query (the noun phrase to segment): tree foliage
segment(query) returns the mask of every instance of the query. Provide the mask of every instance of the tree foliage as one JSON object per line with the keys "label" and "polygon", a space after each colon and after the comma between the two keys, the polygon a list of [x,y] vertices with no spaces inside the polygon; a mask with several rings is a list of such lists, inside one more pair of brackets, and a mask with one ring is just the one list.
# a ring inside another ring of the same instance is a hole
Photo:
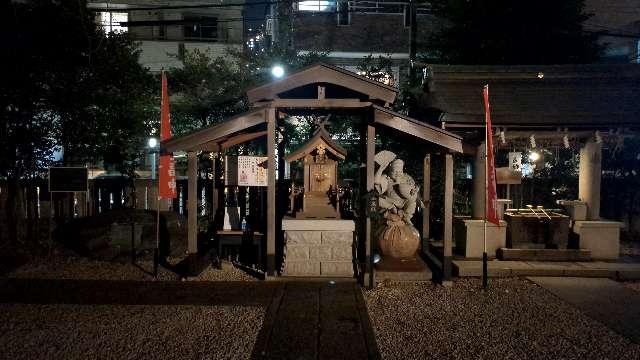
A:
{"label": "tree foliage", "polygon": [[246,91],[255,86],[272,81],[271,69],[275,64],[283,66],[286,72],[293,72],[323,59],[325,54],[312,52],[306,55],[299,55],[294,51],[285,47],[274,46],[273,48],[257,52],[246,52],[230,48],[224,57],[213,57],[210,52],[197,50],[187,51],[180,60],[182,66],[170,69],[168,76],[171,96],[172,126],[176,134],[180,134],[221,122],[225,119],[248,109]]}
{"label": "tree foliage", "polygon": [[[8,192],[5,206],[7,222],[13,226],[24,218],[21,187],[26,184],[35,193],[33,181],[44,178],[46,169],[54,163],[53,153],[57,150],[64,150],[64,165],[96,164],[102,161],[104,165],[132,175],[148,129],[148,118],[157,112],[159,101],[154,80],[138,62],[139,55],[135,43],[124,34],[106,34],[97,26],[93,14],[87,10],[84,1],[68,1],[35,0],[24,2],[1,2],[0,7],[0,38],[5,48],[5,69],[0,86],[0,177],[7,182]],[[15,228],[8,233],[13,240],[20,237]]]}
{"label": "tree foliage", "polygon": [[64,149],[65,163],[94,163],[102,160],[119,165],[133,161],[145,135],[145,122],[150,113],[154,112],[155,94],[153,79],[138,63],[138,52],[133,41],[123,34],[111,34],[107,36],[97,27],[91,13],[87,11],[82,2],[58,2],[41,0],[24,3],[4,3],[2,11],[2,23],[7,25],[1,33],[10,55],[4,79],[0,84],[0,111],[4,123],[2,135],[2,163],[0,176],[19,179],[26,173],[44,170],[52,161],[51,154],[54,148]]}
{"label": "tree foliage", "polygon": [[596,34],[586,33],[583,29],[583,22],[591,16],[585,13],[584,0],[567,0],[563,1],[543,0],[532,2],[508,0],[434,0],[432,4],[436,16],[446,20],[448,24],[430,39],[428,51],[432,60],[445,63],[462,64],[547,64],[590,63],[597,59],[601,50],[596,41]]}

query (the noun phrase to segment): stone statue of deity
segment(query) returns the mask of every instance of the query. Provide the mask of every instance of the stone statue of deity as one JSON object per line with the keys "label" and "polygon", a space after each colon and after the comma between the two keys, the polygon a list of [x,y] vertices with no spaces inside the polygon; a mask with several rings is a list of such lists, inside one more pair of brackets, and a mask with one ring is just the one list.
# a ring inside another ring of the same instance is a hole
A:
{"label": "stone statue of deity", "polygon": [[373,158],[379,166],[375,174],[374,183],[377,210],[382,216],[382,220],[378,226],[378,237],[380,249],[384,255],[394,258],[414,258],[419,245],[420,235],[411,222],[419,201],[419,188],[413,178],[409,175],[404,173],[404,163],[402,159],[397,159],[395,154],[389,151],[381,151]]}

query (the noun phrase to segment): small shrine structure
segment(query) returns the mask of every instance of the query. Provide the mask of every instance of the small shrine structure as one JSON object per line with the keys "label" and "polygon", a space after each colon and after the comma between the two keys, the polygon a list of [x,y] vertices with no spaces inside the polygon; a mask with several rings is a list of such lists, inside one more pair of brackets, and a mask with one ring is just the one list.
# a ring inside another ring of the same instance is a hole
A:
{"label": "small shrine structure", "polygon": [[346,158],[347,151],[333,140],[321,123],[311,139],[298,149],[285,157],[285,161],[289,163],[303,159],[303,189],[297,194],[291,194],[302,198],[302,208],[297,211],[298,202],[294,202],[291,210],[295,213],[297,218],[339,218],[339,211],[337,195],[337,190],[339,185],[338,172],[338,163]]}

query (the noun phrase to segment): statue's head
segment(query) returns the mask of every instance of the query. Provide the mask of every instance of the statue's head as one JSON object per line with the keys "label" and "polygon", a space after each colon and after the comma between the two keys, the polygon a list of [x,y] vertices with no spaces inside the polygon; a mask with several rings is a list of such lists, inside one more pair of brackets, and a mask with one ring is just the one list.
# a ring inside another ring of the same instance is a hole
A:
{"label": "statue's head", "polygon": [[394,181],[398,181],[398,180],[403,174],[403,168],[404,164],[403,160],[399,159],[395,159],[397,160],[392,161],[390,165],[390,168],[389,175]]}

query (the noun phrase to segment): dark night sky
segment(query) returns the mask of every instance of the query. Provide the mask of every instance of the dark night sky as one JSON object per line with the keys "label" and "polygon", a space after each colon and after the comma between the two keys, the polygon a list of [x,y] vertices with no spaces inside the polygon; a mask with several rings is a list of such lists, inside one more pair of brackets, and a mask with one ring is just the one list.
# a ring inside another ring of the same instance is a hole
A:
{"label": "dark night sky", "polygon": [[[264,22],[265,15],[268,11],[268,5],[260,4],[262,5],[246,6],[245,9],[245,17],[249,19],[254,19],[258,18],[263,20],[251,21],[247,22],[247,27],[251,28],[256,26]],[[247,4],[265,2],[265,0],[245,0]]]}

